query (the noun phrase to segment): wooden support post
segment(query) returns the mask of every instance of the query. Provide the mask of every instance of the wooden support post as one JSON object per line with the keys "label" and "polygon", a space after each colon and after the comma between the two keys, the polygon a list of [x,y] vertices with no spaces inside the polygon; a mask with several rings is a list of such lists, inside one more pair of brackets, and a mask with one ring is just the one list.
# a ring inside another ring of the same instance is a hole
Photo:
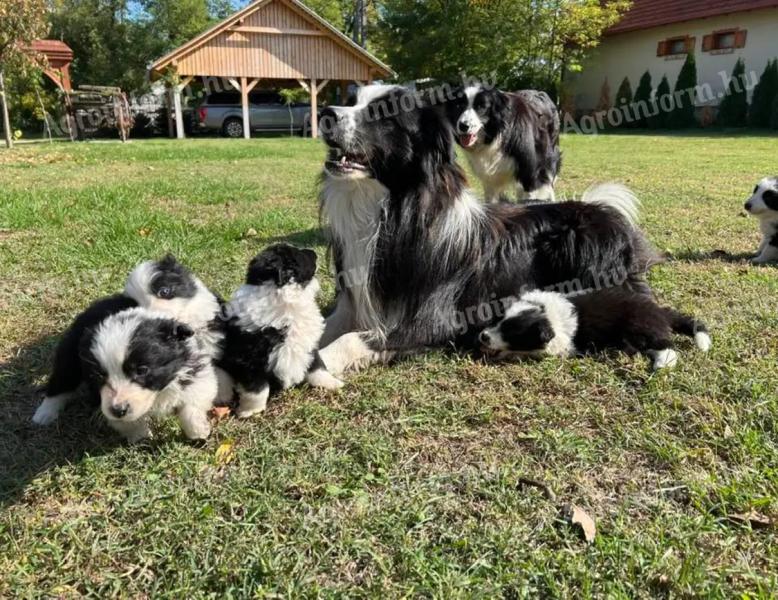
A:
{"label": "wooden support post", "polygon": [[181,87],[177,85],[173,87],[175,117],[176,137],[179,139],[184,139],[185,137],[181,97]]}
{"label": "wooden support post", "polygon": [[345,106],[348,100],[349,81],[341,81],[339,89],[340,89],[340,97],[339,101],[341,105]]}
{"label": "wooden support post", "polygon": [[175,125],[173,115],[173,88],[171,87],[166,90],[165,98],[167,110],[168,135],[171,139],[175,137]]}
{"label": "wooden support post", "polygon": [[5,142],[7,148],[13,148],[13,136],[10,127],[10,121],[5,87],[4,74],[0,68],[0,110],[2,113],[2,119]]}
{"label": "wooden support post", "polygon": [[[247,77],[241,77],[239,83],[241,94],[242,115],[243,123],[243,129],[244,139],[250,139],[251,135],[250,111],[249,102],[249,94],[254,87],[259,83],[260,79],[255,79],[249,83]],[[234,86],[237,83],[230,79]]]}
{"label": "wooden support post", "polygon": [[311,106],[311,138],[318,138],[318,94],[319,90],[316,79],[312,79],[310,84]]}

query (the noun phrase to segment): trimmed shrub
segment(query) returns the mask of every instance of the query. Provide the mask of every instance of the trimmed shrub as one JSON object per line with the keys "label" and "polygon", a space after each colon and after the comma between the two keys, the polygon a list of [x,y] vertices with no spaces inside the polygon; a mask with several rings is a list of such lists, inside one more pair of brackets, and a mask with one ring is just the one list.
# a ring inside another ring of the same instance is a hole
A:
{"label": "trimmed shrub", "polygon": [[668,123],[670,112],[667,107],[673,108],[673,99],[669,82],[666,74],[662,79],[658,87],[653,105],[653,116],[649,117],[648,124],[651,129],[664,129],[668,127]]}
{"label": "trimmed shrub", "polygon": [[745,66],[742,59],[739,58],[733,70],[726,95],[720,103],[717,124],[724,127],[745,127],[747,123],[748,108],[747,95],[744,78],[745,74]]}
{"label": "trimmed shrub", "polygon": [[680,72],[674,88],[674,108],[668,117],[667,123],[670,128],[677,129],[683,129],[697,126],[695,115],[695,107],[697,78],[696,61],[693,53],[689,53]]}
{"label": "trimmed shrub", "polygon": [[647,115],[652,114],[656,110],[651,101],[652,85],[652,80],[650,72],[646,71],[641,78],[633,100],[634,105],[633,110],[633,116],[635,117],[634,126],[638,128],[646,128],[650,125]]}
{"label": "trimmed shrub", "polygon": [[623,115],[625,112],[627,115],[620,126],[622,128],[629,128],[633,126],[631,119],[631,112],[628,111],[633,99],[633,94],[630,82],[626,76],[621,83],[617,91],[614,107],[621,110]]}
{"label": "trimmed shrub", "polygon": [[778,96],[778,58],[772,61],[769,61],[757,85],[754,90],[751,106],[749,112],[749,126],[759,128],[766,128],[770,126],[773,103]]}
{"label": "trimmed shrub", "polygon": [[772,129],[778,130],[778,98],[777,96],[773,103],[772,109],[772,113],[770,125]]}

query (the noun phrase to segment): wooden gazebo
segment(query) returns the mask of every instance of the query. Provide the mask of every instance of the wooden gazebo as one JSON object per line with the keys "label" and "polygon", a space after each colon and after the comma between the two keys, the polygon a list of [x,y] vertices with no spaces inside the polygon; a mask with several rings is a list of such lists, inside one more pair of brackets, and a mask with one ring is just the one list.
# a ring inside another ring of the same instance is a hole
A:
{"label": "wooden gazebo", "polygon": [[69,69],[74,57],[72,49],[63,42],[58,40],[43,39],[33,41],[29,48],[35,53],[43,55],[46,59],[46,63],[44,69],[44,74],[52,80],[62,91],[67,92],[72,91]]}
{"label": "wooden gazebo", "polygon": [[309,91],[311,96],[311,135],[318,137],[317,109],[319,95],[327,84],[339,84],[343,90],[351,82],[362,84],[395,75],[390,68],[339,31],[298,0],[256,0],[243,9],[153,63],[149,69],[153,80],[169,74],[177,75],[178,84],[173,87],[173,101],[176,118],[177,137],[184,138],[181,103],[181,91],[198,76],[208,81],[217,77],[241,92],[245,138],[250,137],[248,94],[261,81],[278,85],[293,82]]}

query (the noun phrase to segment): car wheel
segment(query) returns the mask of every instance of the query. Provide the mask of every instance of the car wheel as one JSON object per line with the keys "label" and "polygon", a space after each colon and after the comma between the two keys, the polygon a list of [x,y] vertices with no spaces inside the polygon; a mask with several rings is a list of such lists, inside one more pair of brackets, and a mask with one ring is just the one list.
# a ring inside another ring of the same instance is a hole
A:
{"label": "car wheel", "polygon": [[242,120],[236,118],[232,118],[224,122],[223,128],[223,132],[225,136],[232,138],[243,138],[243,125]]}

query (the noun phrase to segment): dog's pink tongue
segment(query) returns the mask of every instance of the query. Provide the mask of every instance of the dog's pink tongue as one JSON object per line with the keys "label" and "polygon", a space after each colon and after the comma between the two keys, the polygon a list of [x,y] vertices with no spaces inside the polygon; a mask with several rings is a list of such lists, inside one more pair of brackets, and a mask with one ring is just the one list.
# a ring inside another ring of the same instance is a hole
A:
{"label": "dog's pink tongue", "polygon": [[477,134],[464,134],[460,136],[460,141],[461,145],[465,148],[470,148],[476,143],[477,139]]}

